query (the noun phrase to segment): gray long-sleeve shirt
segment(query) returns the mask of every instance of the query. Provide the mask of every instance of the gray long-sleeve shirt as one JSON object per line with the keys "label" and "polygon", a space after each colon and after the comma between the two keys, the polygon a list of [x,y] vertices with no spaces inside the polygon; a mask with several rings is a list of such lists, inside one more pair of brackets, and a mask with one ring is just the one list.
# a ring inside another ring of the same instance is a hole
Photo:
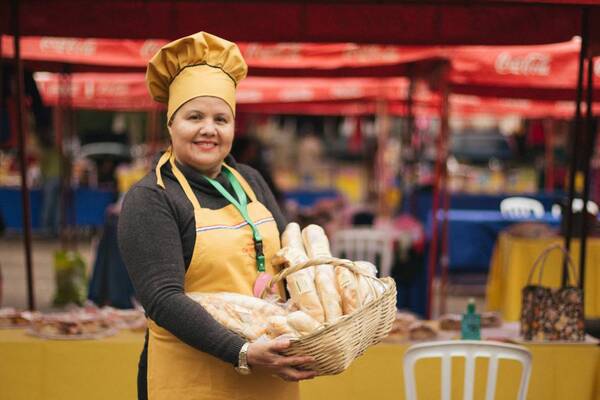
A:
{"label": "gray long-sleeve shirt", "polygon": [[[189,345],[229,363],[236,364],[239,351],[245,341],[222,326],[201,306],[184,295],[184,276],[192,256],[196,234],[193,207],[180,186],[167,163],[161,168],[165,190],[156,185],[156,176],[153,170],[131,188],[125,197],[119,221],[118,235],[120,251],[132,281],[138,298],[151,319]],[[286,221],[270,189],[260,174],[251,167],[238,163],[229,155],[225,161],[246,179],[260,201],[273,215],[281,232],[285,228]],[[230,203],[193,168],[177,164],[188,180],[202,207],[216,209],[226,207]],[[216,178],[228,191],[233,192],[227,179],[222,173]],[[140,370],[145,366],[145,362],[140,362]],[[140,371],[140,375],[145,375],[145,371]]]}

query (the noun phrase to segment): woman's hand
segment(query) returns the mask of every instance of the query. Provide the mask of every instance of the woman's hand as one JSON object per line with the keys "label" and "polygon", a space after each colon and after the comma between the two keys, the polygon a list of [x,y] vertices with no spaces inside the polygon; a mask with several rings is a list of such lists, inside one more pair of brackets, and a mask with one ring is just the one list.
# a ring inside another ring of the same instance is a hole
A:
{"label": "woman's hand", "polygon": [[314,371],[302,370],[295,368],[299,365],[307,363],[314,362],[314,358],[309,356],[285,356],[280,352],[290,346],[290,341],[286,339],[278,339],[260,343],[250,343],[247,354],[247,361],[250,367],[264,367],[270,369],[274,374],[287,381],[298,381],[306,379],[312,379],[318,374]]}

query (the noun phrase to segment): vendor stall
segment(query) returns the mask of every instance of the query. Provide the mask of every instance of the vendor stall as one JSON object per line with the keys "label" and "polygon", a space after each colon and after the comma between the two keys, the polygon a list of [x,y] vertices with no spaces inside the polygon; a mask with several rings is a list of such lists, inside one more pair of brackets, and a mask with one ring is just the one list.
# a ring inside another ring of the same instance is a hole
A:
{"label": "vendor stall", "polygon": [[[496,243],[491,261],[486,294],[488,310],[500,311],[504,319],[508,321],[516,321],[520,319],[521,303],[521,290],[526,284],[535,259],[549,246],[561,242],[562,238],[558,237],[550,238],[530,238],[516,237],[503,232]],[[585,297],[584,311],[587,318],[600,318],[600,272],[597,267],[600,263],[600,237],[589,238],[586,256],[585,285],[584,289]],[[561,258],[560,253],[550,255],[543,272],[542,285],[559,288],[561,280]],[[579,241],[573,241],[572,254],[575,264],[579,266]],[[533,277],[538,283],[538,273]]]}
{"label": "vendor stall", "polygon": [[[90,400],[128,400],[136,397],[135,380],[139,352],[143,344],[143,334],[124,331],[113,337],[98,340],[64,341],[44,340],[28,336],[21,330],[0,330],[0,398],[15,400],[78,400],[84,397]],[[600,395],[600,348],[594,343],[582,344],[525,344],[534,358],[528,400],[561,400],[565,399],[594,400]],[[410,343],[388,343],[380,344],[368,350],[365,355],[355,361],[348,370],[339,375],[318,378],[301,383],[301,399],[360,399],[377,398],[383,400],[404,399],[404,384],[402,370],[402,357]],[[439,364],[432,363],[417,367],[419,393],[426,398],[439,398]],[[501,370],[497,399],[509,399],[518,385],[517,375],[520,371],[513,365],[507,365],[507,370]],[[460,398],[462,377],[456,373],[453,377],[453,398]],[[485,368],[478,369],[477,378],[485,378]]]}

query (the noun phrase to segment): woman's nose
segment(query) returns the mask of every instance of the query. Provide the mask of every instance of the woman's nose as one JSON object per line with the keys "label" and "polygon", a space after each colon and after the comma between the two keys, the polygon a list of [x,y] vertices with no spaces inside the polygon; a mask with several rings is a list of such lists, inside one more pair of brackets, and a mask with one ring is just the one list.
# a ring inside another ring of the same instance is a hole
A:
{"label": "woman's nose", "polygon": [[202,125],[200,128],[200,132],[201,134],[210,135],[216,134],[217,131],[215,122],[211,120],[206,120]]}

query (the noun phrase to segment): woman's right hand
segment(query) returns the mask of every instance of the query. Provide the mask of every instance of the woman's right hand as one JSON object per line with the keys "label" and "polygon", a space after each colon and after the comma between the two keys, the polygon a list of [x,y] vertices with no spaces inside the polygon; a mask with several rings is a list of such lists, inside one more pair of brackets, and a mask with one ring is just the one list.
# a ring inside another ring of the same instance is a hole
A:
{"label": "woman's right hand", "polygon": [[297,381],[314,378],[317,374],[315,371],[303,370],[296,368],[302,364],[314,362],[314,358],[310,356],[286,356],[280,352],[286,349],[291,345],[289,339],[277,339],[259,343],[250,343],[247,353],[247,362],[250,367],[264,367],[271,370],[273,374],[287,381]]}

